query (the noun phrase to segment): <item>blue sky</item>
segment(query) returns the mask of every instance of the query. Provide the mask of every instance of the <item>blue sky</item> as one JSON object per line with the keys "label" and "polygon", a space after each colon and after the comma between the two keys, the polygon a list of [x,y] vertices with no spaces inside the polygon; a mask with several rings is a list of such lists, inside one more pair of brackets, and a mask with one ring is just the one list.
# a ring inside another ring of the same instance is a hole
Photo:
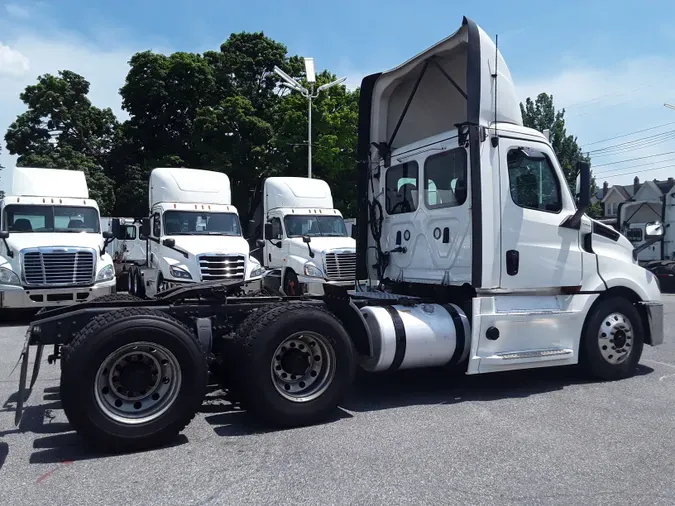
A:
{"label": "blue sky", "polygon": [[[161,52],[214,50],[231,32],[260,30],[288,46],[290,53],[313,56],[318,66],[348,77],[350,85],[358,85],[362,75],[392,67],[458,29],[463,15],[469,16],[491,35],[499,34],[500,45],[522,98],[544,91],[554,93],[556,106],[568,108],[568,130],[579,137],[581,145],[675,121],[675,110],[665,109],[663,102],[675,102],[675,2],[663,0],[645,1],[639,8],[635,2],[594,0],[558,2],[526,1],[488,1],[476,2],[376,0],[329,2],[294,2],[199,0],[118,0],[114,2],[76,0],[0,0],[0,131],[23,109],[17,94],[39,74],[69,68],[85,75],[92,83],[91,99],[99,106],[110,106],[123,118],[117,91],[124,81],[127,59],[136,51],[150,48]],[[594,164],[612,164],[596,169],[599,181],[606,177],[611,183],[629,183],[636,174],[642,179],[675,176],[675,154],[647,158],[642,162],[621,162],[630,158],[675,152],[675,142],[666,132],[675,131],[675,124],[587,147],[591,150],[663,133],[662,138],[647,139],[629,151],[623,147],[595,153]],[[4,153],[0,163],[11,166],[12,160]]]}

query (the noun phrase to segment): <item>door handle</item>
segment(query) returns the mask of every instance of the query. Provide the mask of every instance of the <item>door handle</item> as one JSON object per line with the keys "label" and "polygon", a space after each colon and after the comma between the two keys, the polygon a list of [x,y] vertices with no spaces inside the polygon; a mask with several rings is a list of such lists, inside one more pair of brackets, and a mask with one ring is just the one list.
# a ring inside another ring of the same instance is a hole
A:
{"label": "door handle", "polygon": [[447,244],[448,242],[449,244],[449,227],[445,227],[443,230],[443,238],[442,242]]}
{"label": "door handle", "polygon": [[507,274],[513,276],[517,274],[519,270],[519,252],[516,250],[510,250],[506,252],[506,262]]}

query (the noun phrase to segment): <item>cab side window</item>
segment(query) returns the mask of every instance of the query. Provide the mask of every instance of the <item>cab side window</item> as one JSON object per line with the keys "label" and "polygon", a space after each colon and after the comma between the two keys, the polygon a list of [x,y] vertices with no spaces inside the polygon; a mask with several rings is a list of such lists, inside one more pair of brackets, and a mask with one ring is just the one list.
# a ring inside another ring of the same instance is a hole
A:
{"label": "cab side window", "polygon": [[418,166],[417,162],[413,161],[390,167],[386,173],[386,200],[385,202],[386,212],[391,215],[413,212],[417,209],[418,201]]}
{"label": "cab side window", "polygon": [[156,214],[153,214],[153,236],[157,238],[161,237],[161,224],[160,217],[158,213],[154,213]]}
{"label": "cab side window", "polygon": [[554,169],[549,159],[544,153],[528,148],[517,148],[509,150],[507,157],[510,193],[514,203],[520,207],[524,208],[556,213],[562,211],[562,203],[560,182]]}
{"label": "cab side window", "polygon": [[427,158],[424,165],[424,193],[426,207],[431,209],[460,206],[467,200],[467,154],[465,148],[457,148],[447,152],[434,155]]}
{"label": "cab side window", "polygon": [[280,218],[276,217],[275,217],[270,220],[270,222],[272,225],[272,235],[271,239],[282,239],[283,237],[283,231],[281,222]]}

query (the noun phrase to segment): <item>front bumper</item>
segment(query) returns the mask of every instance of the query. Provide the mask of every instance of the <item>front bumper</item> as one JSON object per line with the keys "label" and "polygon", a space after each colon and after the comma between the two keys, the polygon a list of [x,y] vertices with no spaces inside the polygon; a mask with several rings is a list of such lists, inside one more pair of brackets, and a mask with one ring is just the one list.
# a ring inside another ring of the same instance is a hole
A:
{"label": "front bumper", "polygon": [[21,287],[10,285],[0,285],[0,308],[35,308],[55,306],[70,305],[79,302],[84,302],[100,296],[116,293],[116,280],[114,279],[109,281],[98,283],[92,286],[84,287],[74,287],[43,289],[28,289]]}
{"label": "front bumper", "polygon": [[328,281],[321,278],[303,276],[299,276],[298,280],[301,285],[302,293],[306,294],[319,296],[324,295],[323,285],[325,284],[345,287],[347,289],[355,289],[355,281]]}
{"label": "front bumper", "polygon": [[653,347],[664,343],[664,322],[663,303],[659,301],[646,301],[638,303],[646,310],[649,329],[649,335],[650,339],[649,344]]}

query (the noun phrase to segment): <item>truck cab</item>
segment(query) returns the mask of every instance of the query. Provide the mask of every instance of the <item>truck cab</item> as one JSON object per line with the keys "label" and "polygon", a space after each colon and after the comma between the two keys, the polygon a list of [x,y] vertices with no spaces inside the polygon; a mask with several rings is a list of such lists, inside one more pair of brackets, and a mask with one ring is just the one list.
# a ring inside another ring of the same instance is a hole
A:
{"label": "truck cab", "polygon": [[240,279],[245,280],[260,279],[264,271],[257,260],[249,256],[249,245],[243,237],[237,210],[231,203],[231,192],[229,179],[226,174],[206,170],[186,168],[156,168],[150,174],[149,200],[150,216],[144,219],[140,233],[147,238],[147,260],[144,266],[130,268],[131,293],[152,297],[157,293],[181,284],[222,279]]}
{"label": "truck cab", "polygon": [[356,242],[348,234],[342,214],[334,206],[330,188],[324,180],[294,177],[269,177],[264,182],[262,203],[265,223],[260,229],[261,234],[260,250],[263,266],[271,271],[270,276],[275,276],[286,295],[323,294],[323,283],[353,288],[355,283],[356,259]]}
{"label": "truck cab", "polygon": [[105,251],[106,242],[112,238],[112,233],[101,231],[98,204],[90,198],[84,173],[79,171],[38,168],[17,167],[13,170],[11,190],[0,202],[0,307],[11,309],[64,305],[80,302],[116,292],[112,258]]}

